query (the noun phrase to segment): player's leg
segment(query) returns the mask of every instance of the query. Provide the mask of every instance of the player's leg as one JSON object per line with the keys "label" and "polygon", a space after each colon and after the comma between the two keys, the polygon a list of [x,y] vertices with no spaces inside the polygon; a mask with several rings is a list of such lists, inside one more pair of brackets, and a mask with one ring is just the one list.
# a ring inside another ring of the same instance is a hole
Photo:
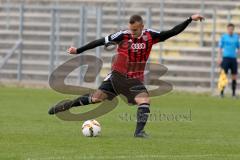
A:
{"label": "player's leg", "polygon": [[[221,67],[224,71],[226,75],[228,74],[229,64],[229,63],[228,59],[224,58],[223,59],[221,65]],[[224,95],[224,91],[225,87],[221,90],[220,95],[223,99]]]}
{"label": "player's leg", "polygon": [[125,96],[128,100],[128,104],[129,103],[136,105],[137,104],[138,105],[137,112],[137,122],[136,129],[134,135],[136,137],[147,137],[147,135],[144,131],[144,127],[146,124],[148,117],[149,112],[150,114],[149,103],[150,103],[149,96],[147,90],[141,81],[137,79],[129,78],[117,72],[112,71],[114,72],[112,72],[111,82],[113,83],[112,86],[114,86],[114,90],[117,94],[121,94]]}
{"label": "player's leg", "polygon": [[96,91],[92,94],[88,94],[81,96],[77,98],[72,101],[73,102],[71,106],[72,107],[76,107],[90,104],[102,102],[104,100],[108,97],[106,93],[105,94],[102,90],[98,90]]}
{"label": "player's leg", "polygon": [[68,100],[62,101],[60,102],[49,110],[49,114],[54,114],[68,110],[73,107],[76,107],[90,104],[102,102],[103,100],[107,99],[111,100],[117,95],[114,90],[110,79],[111,75],[110,73],[105,79],[100,86],[97,91],[96,91],[92,94],[87,94],[79,97],[73,100]]}
{"label": "player's leg", "polygon": [[236,96],[236,92],[237,80],[237,74],[233,74],[232,77],[232,96],[235,97]]}
{"label": "player's leg", "polygon": [[236,93],[237,83],[237,71],[238,67],[237,63],[237,59],[233,59],[232,64],[231,62],[231,67],[232,81],[232,96],[235,97],[236,97]]}
{"label": "player's leg", "polygon": [[135,131],[134,136],[137,137],[147,137],[147,135],[144,130],[144,128],[147,122],[149,115],[148,115],[150,112],[150,101],[149,96],[147,92],[143,92],[136,95],[134,99],[138,107],[137,112],[137,122]]}
{"label": "player's leg", "polygon": [[108,95],[101,90],[97,90],[92,94],[88,94],[84,95],[72,100],[65,100],[60,102],[51,108],[50,109],[48,113],[51,114],[56,114],[56,113],[65,111],[71,109],[72,107],[76,107],[91,104],[101,102],[107,98],[108,98]]}

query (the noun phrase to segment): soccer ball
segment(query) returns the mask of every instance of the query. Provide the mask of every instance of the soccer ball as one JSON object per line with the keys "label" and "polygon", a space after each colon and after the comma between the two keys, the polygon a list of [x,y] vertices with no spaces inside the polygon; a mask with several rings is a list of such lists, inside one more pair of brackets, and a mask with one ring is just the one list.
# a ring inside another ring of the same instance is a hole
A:
{"label": "soccer ball", "polygon": [[88,120],[84,122],[82,126],[82,132],[84,136],[89,137],[95,137],[100,135],[101,131],[101,127],[99,123],[95,120]]}

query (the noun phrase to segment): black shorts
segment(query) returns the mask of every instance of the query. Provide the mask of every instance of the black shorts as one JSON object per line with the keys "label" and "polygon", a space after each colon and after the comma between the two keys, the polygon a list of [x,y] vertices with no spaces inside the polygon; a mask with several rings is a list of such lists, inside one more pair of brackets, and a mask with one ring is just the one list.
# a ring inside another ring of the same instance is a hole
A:
{"label": "black shorts", "polygon": [[238,68],[237,59],[235,58],[228,58],[224,57],[222,61],[221,66],[224,70],[227,75],[229,69],[231,70],[231,74],[237,74],[238,70]]}
{"label": "black shorts", "polygon": [[136,79],[128,78],[125,76],[116,71],[112,71],[104,80],[98,89],[101,90],[108,95],[108,99],[111,100],[116,96],[120,94],[124,95],[127,99],[128,101],[129,102],[127,103],[136,104],[135,100],[134,100],[135,98],[138,94],[143,92],[148,93],[148,92],[144,85],[140,80]]}

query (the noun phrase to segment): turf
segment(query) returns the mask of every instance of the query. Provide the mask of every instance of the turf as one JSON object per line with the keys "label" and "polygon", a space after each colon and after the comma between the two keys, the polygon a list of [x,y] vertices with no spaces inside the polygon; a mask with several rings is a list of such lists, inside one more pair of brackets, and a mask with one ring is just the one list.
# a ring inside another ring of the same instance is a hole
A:
{"label": "turf", "polygon": [[[134,106],[127,106],[122,100],[115,110],[97,119],[102,126],[102,136],[94,138],[87,138],[82,136],[81,131],[82,122],[71,122],[63,121],[54,116],[48,116],[47,111],[50,106],[60,100],[73,97],[69,95],[63,95],[47,89],[30,89],[11,87],[0,87],[0,160],[69,160],[122,159],[144,159],[149,160],[153,159],[174,160],[210,160],[223,159],[236,160],[240,159],[240,101],[229,98],[221,99],[204,94],[200,94],[180,93],[172,92],[166,95],[151,99],[151,111],[154,115],[145,130],[150,134],[150,139],[139,139],[133,138],[133,132],[135,128],[134,116],[136,109]],[[85,109],[78,108],[73,112],[81,112]]]}

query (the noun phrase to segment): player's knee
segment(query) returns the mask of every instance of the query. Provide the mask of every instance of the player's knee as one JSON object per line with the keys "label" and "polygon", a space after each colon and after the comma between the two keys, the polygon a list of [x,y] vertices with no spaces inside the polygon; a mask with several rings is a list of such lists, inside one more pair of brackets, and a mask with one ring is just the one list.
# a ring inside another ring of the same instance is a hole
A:
{"label": "player's knee", "polygon": [[233,75],[232,76],[232,80],[237,80],[237,75],[235,74]]}
{"label": "player's knee", "polygon": [[136,100],[137,104],[148,103],[149,104],[150,103],[150,99],[147,97],[139,99]]}
{"label": "player's knee", "polygon": [[137,104],[148,103],[149,104],[150,103],[150,99],[147,93],[142,93],[138,95],[135,97],[135,100]]}
{"label": "player's knee", "polygon": [[92,97],[92,102],[94,103],[98,103],[103,101],[103,99],[99,97]]}
{"label": "player's knee", "polygon": [[107,95],[101,91],[95,91],[97,92],[93,93],[91,98],[93,103],[98,103],[104,101],[107,97]]}

